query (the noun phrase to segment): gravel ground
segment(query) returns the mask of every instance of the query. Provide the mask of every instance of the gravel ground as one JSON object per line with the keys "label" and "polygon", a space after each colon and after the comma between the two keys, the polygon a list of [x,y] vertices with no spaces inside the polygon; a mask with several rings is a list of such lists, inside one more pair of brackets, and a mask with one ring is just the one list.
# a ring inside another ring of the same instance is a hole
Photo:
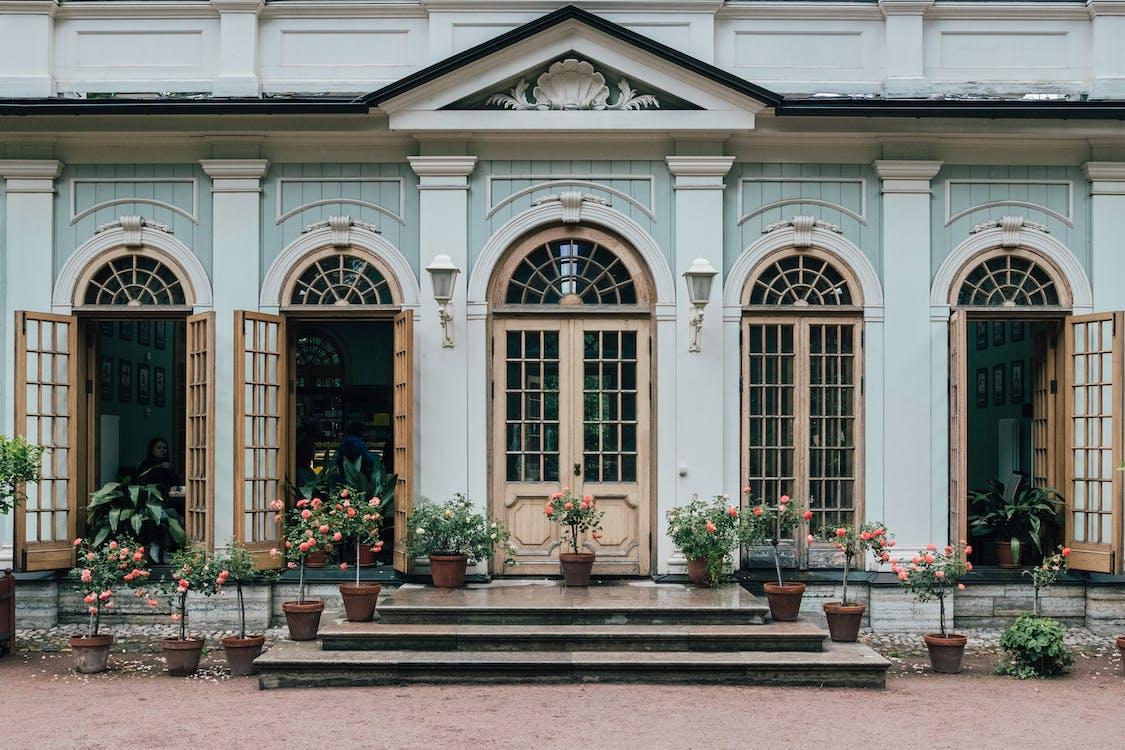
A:
{"label": "gravel ground", "polygon": [[595,685],[551,686],[430,686],[345,689],[258,691],[255,679],[230,677],[220,649],[209,651],[194,678],[172,678],[164,675],[162,659],[153,653],[169,626],[134,626],[113,631],[131,647],[113,654],[109,673],[87,676],[72,673],[69,653],[57,652],[72,627],[26,633],[16,655],[0,661],[0,748],[119,748],[123,746],[151,748],[274,748],[300,737],[307,745],[340,748],[464,748],[478,746],[627,750],[665,748],[825,747],[826,743],[943,748],[1120,748],[1125,746],[1125,731],[1118,715],[1125,696],[1121,660],[1110,639],[1073,629],[1068,639],[1078,658],[1069,675],[1051,681],[1021,681],[995,676],[997,630],[972,631],[965,672],[953,677],[929,672],[920,637],[903,634],[865,634],[863,638],[894,661],[886,691],[695,686]]}

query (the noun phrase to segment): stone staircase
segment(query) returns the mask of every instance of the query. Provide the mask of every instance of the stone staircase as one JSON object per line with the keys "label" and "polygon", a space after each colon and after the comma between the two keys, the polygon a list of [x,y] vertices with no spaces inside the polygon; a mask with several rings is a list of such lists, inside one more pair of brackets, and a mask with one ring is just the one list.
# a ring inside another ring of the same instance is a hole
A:
{"label": "stone staircase", "polygon": [[771,623],[765,603],[737,585],[711,589],[643,581],[617,581],[575,590],[553,581],[502,581],[453,591],[406,584],[380,599],[377,623],[348,623],[336,613],[326,613],[318,642],[279,642],[258,659],[260,687],[360,686],[423,683],[533,683],[622,682],[884,687],[888,661],[864,645],[831,643],[823,629],[809,622]]}

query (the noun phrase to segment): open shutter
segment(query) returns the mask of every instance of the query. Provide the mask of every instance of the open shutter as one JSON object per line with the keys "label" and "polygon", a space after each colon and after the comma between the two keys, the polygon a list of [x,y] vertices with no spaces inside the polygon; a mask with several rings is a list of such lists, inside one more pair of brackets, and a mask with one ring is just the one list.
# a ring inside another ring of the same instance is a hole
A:
{"label": "open shutter", "polygon": [[413,447],[413,310],[405,310],[396,315],[394,323],[393,386],[393,415],[394,469],[397,475],[397,483],[394,502],[394,549],[393,562],[395,570],[404,573],[409,572],[410,560],[407,551],[407,519],[412,509],[414,490]]}
{"label": "open shutter", "polygon": [[965,310],[954,310],[950,318],[949,339],[949,496],[948,506],[949,540],[952,545],[963,539],[968,539],[967,520],[967,418],[968,378],[966,354],[967,344],[967,323]]}
{"label": "open shutter", "polygon": [[1045,331],[1036,334],[1033,343],[1032,396],[1032,446],[1033,450],[1032,477],[1034,486],[1042,488],[1058,488],[1058,460],[1060,440],[1063,431],[1058,428],[1058,388],[1057,335]]}
{"label": "open shutter", "polygon": [[1066,501],[1066,540],[1072,551],[1070,565],[1075,569],[1112,573],[1117,572],[1120,557],[1122,525],[1122,473],[1116,469],[1122,462],[1122,388],[1120,372],[1122,367],[1122,312],[1069,317],[1065,325],[1065,350],[1067,355],[1065,405],[1067,457],[1065,461],[1067,485],[1062,491]]}
{"label": "open shutter", "polygon": [[185,474],[186,480],[185,521],[188,538],[209,548],[213,548],[214,468],[215,359],[215,316],[213,311],[188,317],[186,327],[187,360],[186,365],[186,439]]}
{"label": "open shutter", "polygon": [[16,511],[16,561],[22,570],[45,570],[68,567],[73,564],[73,540],[77,533],[77,494],[75,485],[78,469],[75,451],[78,423],[78,360],[77,321],[74,317],[21,311],[16,314],[15,412],[14,432],[43,447],[40,482],[25,487],[26,501]]}
{"label": "open shutter", "polygon": [[271,548],[280,546],[282,526],[269,506],[272,500],[284,498],[283,472],[285,464],[282,413],[286,400],[283,386],[285,382],[286,345],[284,320],[281,316],[236,310],[235,321],[236,350],[235,355],[235,520],[235,537],[246,546],[260,568],[279,566],[281,558],[274,560],[268,554]]}

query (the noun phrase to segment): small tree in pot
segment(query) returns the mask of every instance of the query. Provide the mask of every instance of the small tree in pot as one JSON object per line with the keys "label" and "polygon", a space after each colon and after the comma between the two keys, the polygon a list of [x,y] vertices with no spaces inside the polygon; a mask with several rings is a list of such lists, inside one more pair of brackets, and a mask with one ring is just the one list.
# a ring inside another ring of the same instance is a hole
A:
{"label": "small tree in pot", "polygon": [[172,620],[180,625],[177,637],[163,639],[162,644],[168,673],[175,676],[189,676],[197,671],[205,641],[204,637],[188,636],[188,596],[191,591],[204,596],[210,596],[220,591],[229,578],[230,572],[222,567],[222,561],[214,557],[201,545],[192,545],[173,554],[172,559],[173,570],[166,584],[172,596]]}
{"label": "small tree in pot", "polygon": [[271,580],[277,576],[273,571],[256,571],[252,555],[241,543],[233,542],[224,554],[216,560],[216,566],[227,573],[229,578],[235,583],[239,613],[239,635],[223,637],[221,640],[232,675],[243,676],[256,674],[258,670],[253,661],[262,653],[265,637],[261,634],[247,634],[246,613],[243,586],[251,583]]}
{"label": "small tree in pot", "polygon": [[967,636],[955,633],[948,633],[946,627],[946,596],[952,596],[953,587],[965,588],[958,580],[973,568],[965,558],[972,549],[962,541],[956,546],[947,546],[940,553],[934,544],[929,544],[926,549],[913,556],[909,563],[897,559],[890,568],[898,577],[903,588],[912,594],[916,601],[925,602],[937,599],[939,603],[939,633],[926,633],[924,637],[929,653],[933,670],[940,673],[959,674]]}
{"label": "small tree in pot", "polygon": [[569,487],[564,487],[561,491],[554,493],[549,497],[545,512],[548,519],[559,523],[564,529],[563,534],[572,551],[560,553],[560,562],[564,580],[568,586],[588,586],[596,554],[592,551],[579,551],[580,539],[579,535],[589,533],[594,542],[601,538],[601,521],[605,513],[597,509],[595,497],[587,495],[579,499],[572,496]]}
{"label": "small tree in pot", "polygon": [[[823,606],[832,640],[842,642],[853,642],[857,641],[865,605],[859,602],[848,602],[848,576],[856,557],[862,558],[866,551],[871,551],[877,563],[887,562],[891,559],[888,550],[896,545],[893,537],[881,522],[868,522],[858,532],[853,525],[839,527],[826,532],[826,536],[844,556],[841,602],[825,602]],[[814,540],[811,534],[808,539],[810,543]]]}
{"label": "small tree in pot", "polygon": [[[283,607],[291,640],[314,640],[316,636],[324,606],[321,600],[306,600],[305,568],[309,557],[315,555],[327,556],[332,551],[335,533],[329,523],[328,511],[320,498],[300,498],[290,513],[290,521],[286,526],[285,549],[283,553],[276,549],[270,551],[272,556],[285,555],[288,569],[299,569],[298,597],[296,601],[283,602]],[[270,508],[279,513],[283,510],[283,503],[276,499]]]}
{"label": "small tree in pot", "polygon": [[673,507],[666,512],[668,524],[667,534],[687,559],[688,576],[694,584],[701,586],[717,586],[722,580],[726,563],[730,561],[732,552],[742,544],[751,542],[753,525],[748,522],[749,514],[740,511],[736,506],[729,504],[727,495],[716,495],[712,501],[706,501],[693,494],[692,500],[686,505]]}
{"label": "small tree in pot", "polygon": [[[42,448],[29,443],[22,437],[10,438],[0,434],[0,516],[5,515],[15,508],[24,498],[23,485],[39,481]],[[0,657],[14,650],[15,616],[15,579],[10,569],[0,570],[0,603],[0,634]]]}
{"label": "small tree in pot", "polygon": [[433,503],[425,499],[411,513],[408,519],[408,552],[413,558],[428,557],[433,585],[442,588],[458,588],[463,586],[467,565],[482,560],[491,559],[499,548],[504,548],[505,564],[511,564],[510,533],[504,524],[474,511],[472,501],[459,493],[446,503]]}
{"label": "small tree in pot", "polygon": [[[373,619],[381,584],[372,582],[363,584],[360,579],[361,551],[368,548],[374,553],[381,552],[383,544],[380,535],[383,518],[383,504],[379,497],[373,496],[368,499],[362,491],[349,487],[342,487],[334,493],[329,511],[330,525],[334,528],[333,539],[350,540],[355,546],[355,584],[341,584],[339,588],[344,605],[347,620],[354,622],[367,622]],[[349,566],[348,562],[340,562],[340,570],[347,571]]]}
{"label": "small tree in pot", "polygon": [[89,616],[86,635],[71,636],[69,643],[75,655],[75,669],[81,673],[97,673],[105,670],[114,636],[100,632],[102,614],[113,610],[115,590],[127,585],[132,587],[134,596],[147,599],[148,606],[156,606],[159,602],[150,598],[140,585],[149,578],[146,550],[130,539],[115,540],[99,545],[89,544],[81,537],[73,542],[77,552],[77,563],[68,576],[74,581],[75,589],[81,594]]}
{"label": "small tree in pot", "polygon": [[[785,582],[782,577],[778,547],[783,536],[800,525],[802,518],[807,521],[813,517],[811,511],[803,510],[786,495],[781,495],[776,506],[769,506],[763,501],[749,509],[755,530],[752,536],[756,539],[768,539],[771,545],[777,579],[777,583],[767,582],[764,586],[773,621],[794,621],[798,619],[801,602],[806,586],[801,582]],[[744,488],[744,493],[749,493],[750,488]]]}

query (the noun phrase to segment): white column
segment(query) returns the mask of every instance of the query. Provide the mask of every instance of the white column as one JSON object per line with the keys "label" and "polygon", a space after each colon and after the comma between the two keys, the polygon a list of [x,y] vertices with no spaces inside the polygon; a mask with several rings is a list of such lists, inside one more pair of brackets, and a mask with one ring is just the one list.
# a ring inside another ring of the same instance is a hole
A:
{"label": "white column", "polygon": [[[483,511],[488,507],[486,464],[486,432],[483,425],[469,425],[469,397],[477,401],[487,398],[484,383],[471,382],[469,364],[487,356],[485,346],[468,335],[466,297],[468,270],[468,177],[478,160],[471,156],[421,156],[408,158],[420,181],[420,314],[416,324],[416,365],[420,370],[418,405],[419,494],[435,500],[447,500],[456,492],[467,493]],[[424,268],[439,254],[447,254],[461,271],[451,304],[453,348],[445,348],[431,280]]]}
{"label": "white column", "polygon": [[[675,205],[674,272],[677,292],[676,331],[671,350],[657,350],[659,380],[675,366],[675,413],[658,412],[658,470],[653,494],[657,501],[657,573],[669,573],[672,565],[681,566],[685,563],[666,535],[666,509],[689,500],[694,491],[706,498],[722,492],[731,493],[731,501],[737,504],[739,487],[724,484],[724,455],[723,426],[724,408],[738,408],[724,403],[722,383],[725,376],[722,294],[724,277],[723,238],[724,178],[735,160],[730,156],[668,156],[666,161],[674,179]],[[682,276],[696,257],[706,259],[720,272],[714,277],[710,304],[706,308],[699,340],[701,352],[688,352],[692,309]],[[674,462],[673,492],[661,491],[661,474],[667,473],[668,462]]]}
{"label": "white column", "polygon": [[924,59],[924,13],[933,4],[934,0],[879,0],[879,6],[885,18],[884,41],[885,78],[884,93],[888,96],[908,96],[927,94],[930,88],[925,76]]}
{"label": "white column", "polygon": [[1093,306],[1096,311],[1125,310],[1125,255],[1122,251],[1121,242],[1125,234],[1125,162],[1087,162],[1082,167],[1090,183],[1091,207],[1091,266],[1089,274],[1093,288]]}
{"label": "white column", "polygon": [[257,97],[260,93],[260,82],[257,72],[258,34],[258,15],[265,4],[263,0],[210,0],[212,5],[220,14],[220,36],[219,69],[213,84],[213,95],[221,97]]}
{"label": "white column", "polygon": [[1125,53],[1121,41],[1125,36],[1125,0],[1087,0],[1086,4],[1091,20],[1091,64],[1093,76],[1090,92],[1091,98],[1120,98],[1125,95]]}
{"label": "white column", "polygon": [[59,7],[58,0],[24,0],[20,2],[0,2],[0,97],[48,97],[56,95],[56,87],[52,72],[54,17]]}
{"label": "white column", "polygon": [[[5,256],[3,270],[3,314],[0,318],[0,338],[3,342],[5,365],[0,383],[0,401],[3,405],[3,433],[10,435],[14,432],[14,407],[13,388],[15,349],[14,315],[16,310],[50,311],[53,285],[54,215],[55,180],[61,172],[62,163],[54,160],[0,160],[0,176],[5,182],[5,215],[0,223],[5,233]],[[14,515],[0,515],[0,569],[12,567],[13,549]]]}
{"label": "white column", "polygon": [[[900,553],[915,549],[931,542],[940,543],[946,538],[948,473],[937,474],[936,457],[948,450],[946,441],[934,438],[947,432],[942,405],[947,393],[947,379],[936,375],[937,354],[931,355],[930,285],[931,243],[931,181],[942,165],[933,161],[876,161],[874,166],[882,182],[882,225],[884,308],[883,400],[892,407],[885,410],[883,425],[883,491],[885,495],[882,520],[897,534]],[[880,425],[869,425],[867,430],[878,430]]]}
{"label": "white column", "polygon": [[235,396],[234,382],[236,333],[234,329],[235,310],[258,310],[260,279],[260,183],[268,168],[268,161],[263,159],[201,160],[202,168],[212,180],[212,283],[216,323],[215,340],[215,377],[219,387],[215,391],[214,449],[215,453],[215,510],[214,527],[216,547],[227,545],[234,537],[234,517],[233,496],[235,479],[233,462],[236,426],[234,420]]}

